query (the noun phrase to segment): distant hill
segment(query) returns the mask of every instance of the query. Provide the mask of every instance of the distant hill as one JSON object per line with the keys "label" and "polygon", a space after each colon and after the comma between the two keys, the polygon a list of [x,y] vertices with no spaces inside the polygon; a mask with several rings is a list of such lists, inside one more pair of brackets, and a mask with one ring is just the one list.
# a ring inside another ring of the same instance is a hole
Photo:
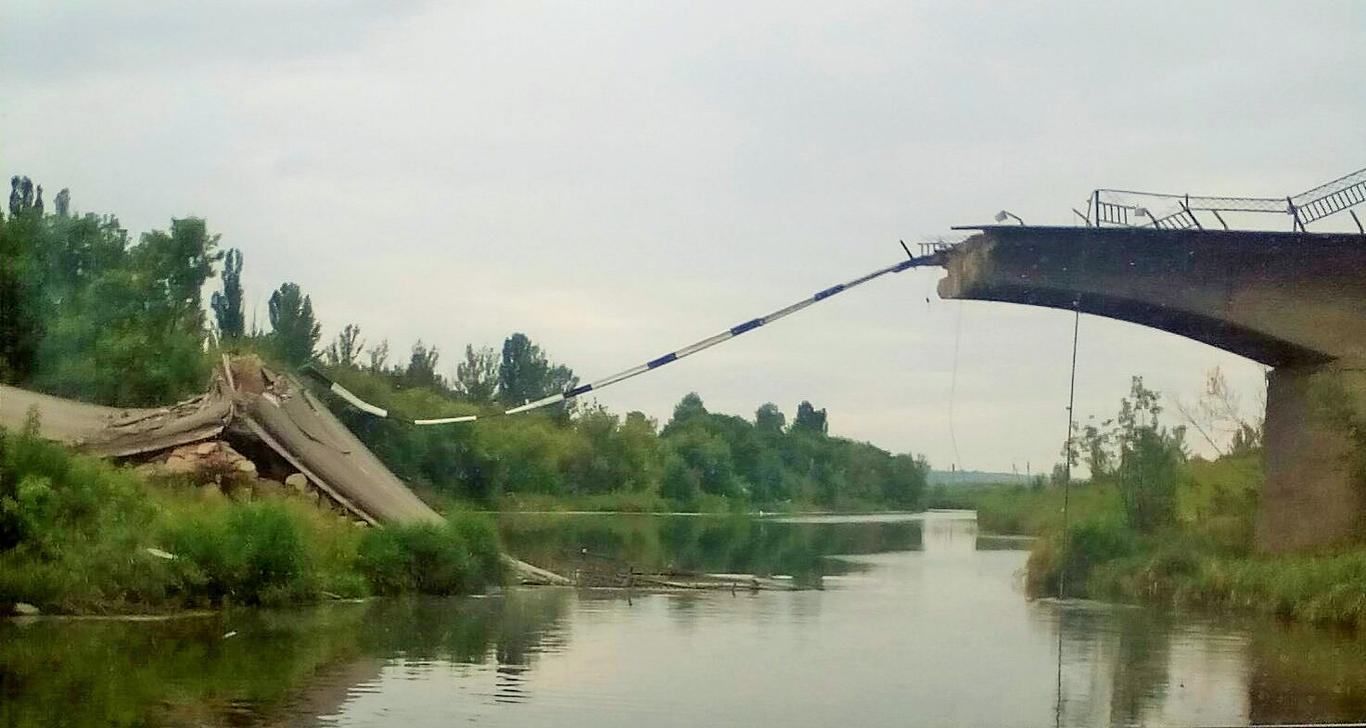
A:
{"label": "distant hill", "polygon": [[965,470],[959,471],[930,470],[927,483],[931,486],[966,486],[996,484],[1028,484],[1030,480],[1025,474]]}

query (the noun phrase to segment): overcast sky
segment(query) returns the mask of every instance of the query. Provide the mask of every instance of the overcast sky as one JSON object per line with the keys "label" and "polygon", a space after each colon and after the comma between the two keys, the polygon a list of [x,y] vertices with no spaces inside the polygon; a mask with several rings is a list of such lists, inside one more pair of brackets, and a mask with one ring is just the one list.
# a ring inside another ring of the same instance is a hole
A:
{"label": "overcast sky", "polygon": [[[1064,224],[1095,186],[1266,196],[1290,195],[1362,166],[1366,3],[637,2],[556,3],[7,1],[0,13],[0,166],[56,189],[70,186],[76,210],[117,213],[132,233],[165,226],[173,216],[198,215],[244,256],[249,318],[278,283],[295,280],[311,295],[327,337],[351,321],[401,354],[419,337],[440,347],[448,374],[465,344],[496,345],[521,330],[587,381],[642,361],[903,257],[896,240],[921,241],[1008,209],[1032,223]],[[1042,471],[1056,461],[1065,429],[1070,313],[1002,304],[941,302],[932,291],[940,270],[920,270],[882,279],[715,349],[601,392],[599,401],[617,411],[639,409],[664,421],[680,396],[695,389],[713,410],[746,414],[770,400],[791,414],[802,398],[829,409],[831,432],[925,455],[938,467]],[[1220,365],[1252,409],[1264,390],[1260,366],[1203,345],[1130,324],[1082,317],[1077,414],[1111,414],[1136,373],[1166,396],[1194,400],[1205,371]]]}

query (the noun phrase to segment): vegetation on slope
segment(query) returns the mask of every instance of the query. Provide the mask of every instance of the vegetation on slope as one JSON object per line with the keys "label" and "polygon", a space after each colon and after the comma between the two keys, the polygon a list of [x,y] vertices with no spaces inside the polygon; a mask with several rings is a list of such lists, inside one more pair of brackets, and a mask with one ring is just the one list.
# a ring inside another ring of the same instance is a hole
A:
{"label": "vegetation on slope", "polygon": [[308,602],[328,596],[347,597],[414,592],[444,594],[480,591],[500,579],[499,547],[491,521],[479,514],[451,514],[448,524],[359,528],[348,520],[319,509],[309,500],[284,496],[240,503],[210,488],[151,486],[139,473],[72,452],[37,437],[35,423],[21,433],[0,433],[0,604],[25,603],[56,612],[116,612],[149,609]]}
{"label": "vegetation on slope", "polygon": [[[642,413],[632,412],[623,417],[596,406],[481,420],[478,424],[423,428],[372,417],[335,401],[340,418],[397,473],[435,497],[472,501],[488,506],[519,509],[577,507],[582,509],[720,511],[756,508],[909,509],[920,507],[928,466],[921,457],[891,454],[870,444],[828,435],[825,412],[803,401],[791,426],[777,407],[769,403],[758,409],[753,420],[710,412],[695,393],[681,400],[663,428]],[[338,363],[329,369],[333,377],[366,399],[406,417],[438,417],[496,411],[496,404],[471,402],[467,396],[438,382],[422,387],[402,387],[408,370],[379,371]]]}
{"label": "vegetation on slope", "polygon": [[1258,427],[1235,426],[1224,455],[1212,460],[1187,457],[1182,432],[1158,425],[1159,397],[1136,380],[1130,396],[1122,401],[1118,418],[1099,427],[1082,428],[1077,455],[1091,469],[1091,481],[1072,484],[1067,531],[1062,526],[1063,488],[994,487],[963,490],[934,504],[977,508],[982,530],[1037,535],[1028,563],[1026,585],[1031,594],[1057,596],[1062,589],[1069,596],[1168,603],[1199,608],[1248,610],[1311,623],[1366,627],[1366,546],[1357,545],[1292,556],[1261,554],[1254,549],[1254,526],[1263,479]]}

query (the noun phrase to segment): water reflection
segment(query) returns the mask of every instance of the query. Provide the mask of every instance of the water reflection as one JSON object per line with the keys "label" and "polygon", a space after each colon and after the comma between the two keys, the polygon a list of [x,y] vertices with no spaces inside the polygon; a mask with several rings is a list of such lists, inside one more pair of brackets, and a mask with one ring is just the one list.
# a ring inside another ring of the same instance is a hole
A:
{"label": "water reflection", "polygon": [[1246,663],[1245,644],[1238,631],[1211,624],[1183,622],[1167,612],[1076,601],[1063,606],[1050,605],[1061,621],[1063,635],[1062,723],[1069,725],[1143,725],[1237,723],[1246,721],[1248,688],[1242,666]]}
{"label": "water reflection", "polygon": [[[979,535],[972,520],[934,515],[925,521],[842,522],[667,518],[543,522],[515,527],[509,540],[531,545],[534,533],[553,539],[553,548],[591,547],[713,570],[808,569],[826,588],[801,592],[636,594],[605,590],[521,589],[490,598],[382,601],[279,612],[253,611],[158,622],[44,621],[0,624],[0,725],[442,725],[471,722],[505,725],[1044,725],[1054,722],[1057,639],[1061,633],[1063,725],[1146,725],[1359,720],[1366,715],[1366,665],[1360,640],[1343,635],[1266,623],[1192,619],[1163,611],[1083,602],[1025,601],[1016,583],[1025,555]],[[859,569],[817,566],[830,553]]]}
{"label": "water reflection", "polygon": [[0,726],[91,725],[187,725],[250,724],[276,714],[327,715],[382,676],[388,666],[401,665],[418,673],[454,663],[532,666],[537,653],[565,643],[553,637],[572,595],[558,590],[518,593],[514,599],[380,601],[283,611],[248,611],[157,621],[40,620],[0,623]]}
{"label": "water reflection", "polygon": [[1366,644],[1346,636],[1300,626],[1275,625],[1270,628],[1252,631],[1248,643],[1250,719],[1258,723],[1283,723],[1299,721],[1307,712],[1341,722],[1364,720],[1366,712]]}
{"label": "water reflection", "polygon": [[799,518],[754,518],[742,516],[691,516],[564,514],[505,514],[500,521],[500,530],[509,550],[524,560],[553,569],[571,570],[576,559],[584,553],[623,562],[644,571],[674,570],[714,573],[740,573],[764,576],[791,576],[800,586],[819,587],[823,576],[847,573],[853,566],[848,562],[828,559],[834,555],[857,555],[916,550],[920,548],[922,521],[918,516],[870,516]]}

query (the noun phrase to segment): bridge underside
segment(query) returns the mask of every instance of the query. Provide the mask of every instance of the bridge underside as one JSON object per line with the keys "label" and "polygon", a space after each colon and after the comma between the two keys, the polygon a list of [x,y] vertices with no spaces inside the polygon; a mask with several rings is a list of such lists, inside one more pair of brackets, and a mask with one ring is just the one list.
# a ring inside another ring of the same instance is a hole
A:
{"label": "bridge underside", "polygon": [[1362,455],[1349,436],[1353,421],[1366,423],[1366,241],[1361,235],[1119,228],[992,226],[940,255],[949,275],[938,284],[941,297],[1006,302],[1066,309],[1132,322],[1184,336],[1274,367],[1269,382],[1265,455],[1267,477],[1258,532],[1260,546],[1275,551],[1302,549],[1360,539],[1366,507],[1358,464]]}

